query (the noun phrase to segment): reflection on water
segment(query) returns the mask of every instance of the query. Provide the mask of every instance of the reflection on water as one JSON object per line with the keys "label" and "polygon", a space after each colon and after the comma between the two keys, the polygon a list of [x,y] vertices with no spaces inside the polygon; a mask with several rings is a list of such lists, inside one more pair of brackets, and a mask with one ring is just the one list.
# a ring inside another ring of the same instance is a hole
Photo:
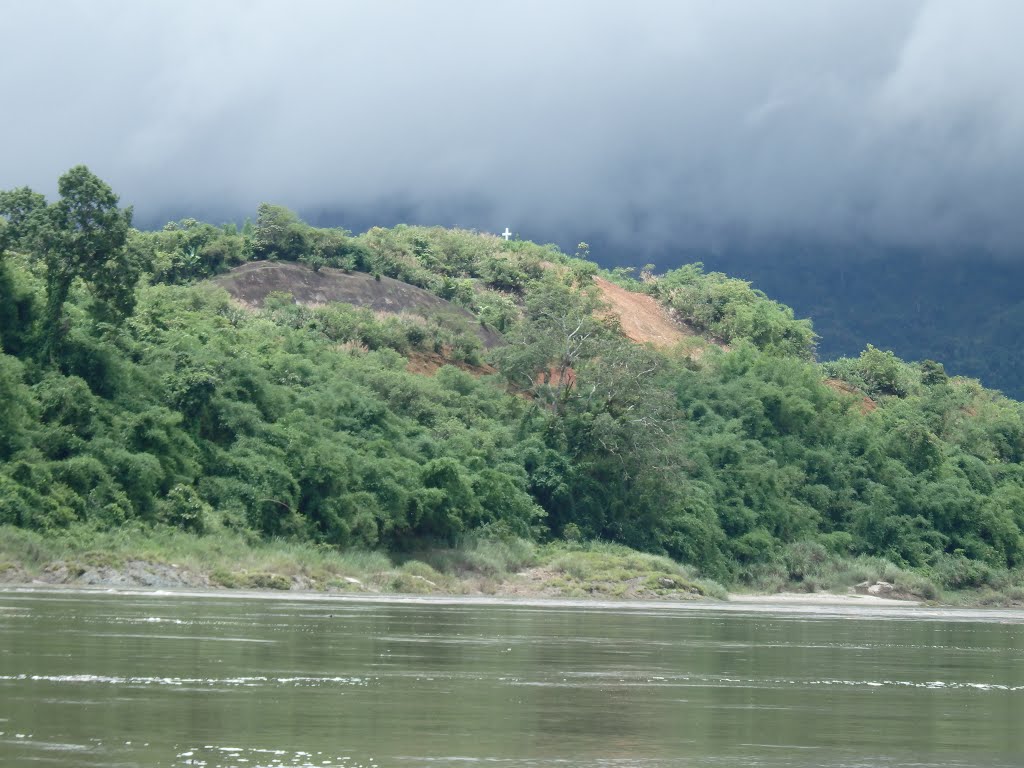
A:
{"label": "reflection on water", "polygon": [[778,767],[1017,766],[1024,764],[1024,626],[1021,613],[918,610],[907,616],[875,608],[579,604],[493,604],[474,601],[257,600],[188,595],[11,592],[0,592],[0,765],[226,767],[336,766],[367,768],[467,765],[651,768],[754,766]]}

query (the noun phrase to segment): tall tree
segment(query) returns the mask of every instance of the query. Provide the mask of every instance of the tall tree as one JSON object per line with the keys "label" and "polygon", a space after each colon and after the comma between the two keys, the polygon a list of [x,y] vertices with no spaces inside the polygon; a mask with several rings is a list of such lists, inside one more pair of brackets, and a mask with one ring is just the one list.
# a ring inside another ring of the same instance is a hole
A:
{"label": "tall tree", "polygon": [[3,216],[5,221],[0,221],[0,257],[7,248],[31,248],[34,238],[43,219],[47,208],[44,195],[33,192],[29,187],[22,187],[8,191],[0,191],[0,216]]}
{"label": "tall tree", "polygon": [[44,317],[44,354],[53,360],[64,334],[63,321],[64,306],[75,278],[82,278],[89,286],[96,301],[96,308],[103,319],[116,319],[131,312],[134,302],[134,287],[140,273],[140,266],[125,248],[132,219],[132,210],[118,208],[119,198],[108,185],[96,176],[84,164],[68,170],[58,181],[59,201],[47,206],[43,197],[26,188],[0,193],[0,211],[8,221],[3,233],[5,242],[29,250],[46,265],[46,305]]}
{"label": "tall tree", "polygon": [[305,225],[294,212],[282,206],[261,203],[258,208],[257,220],[252,242],[253,256],[257,259],[296,261],[309,250],[308,235],[310,228]]}

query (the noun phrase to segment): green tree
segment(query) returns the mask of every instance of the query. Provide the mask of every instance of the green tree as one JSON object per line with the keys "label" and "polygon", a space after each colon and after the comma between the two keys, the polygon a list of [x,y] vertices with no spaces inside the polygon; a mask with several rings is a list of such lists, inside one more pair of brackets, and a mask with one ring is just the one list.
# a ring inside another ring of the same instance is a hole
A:
{"label": "green tree", "polygon": [[537,396],[547,399],[552,412],[558,412],[575,384],[576,376],[575,367],[588,358],[598,349],[598,341],[608,330],[594,314],[602,305],[593,289],[577,290],[557,277],[551,276],[535,282],[526,301],[523,321],[506,336],[510,344],[494,354],[505,378],[515,385],[534,392]]}
{"label": "green tree", "polygon": [[921,378],[922,383],[926,386],[933,386],[948,382],[949,378],[942,364],[929,359],[920,362]]}
{"label": "green tree", "polygon": [[891,351],[878,349],[869,343],[861,354],[859,360],[860,373],[869,388],[869,393],[902,396],[907,394],[909,387],[908,377],[905,370],[906,366]]}
{"label": "green tree", "polygon": [[309,227],[303,223],[295,213],[284,207],[265,203],[259,204],[256,226],[252,238],[252,250],[254,259],[263,259],[296,261],[310,251],[309,236]]}
{"label": "green tree", "polygon": [[0,214],[6,220],[0,228],[0,255],[9,248],[30,249],[45,217],[46,205],[45,196],[34,192],[26,186],[10,191],[0,191]]}
{"label": "green tree", "polygon": [[4,403],[0,408],[0,460],[7,459],[23,442],[23,433],[31,422],[32,412],[32,400],[28,389],[22,381],[22,365],[18,360],[0,352],[0,403]]}
{"label": "green tree", "polygon": [[118,196],[83,164],[71,169],[58,180],[59,201],[46,206],[43,197],[26,188],[3,193],[0,199],[0,211],[7,219],[3,239],[28,250],[46,265],[46,305],[44,315],[44,354],[54,361],[65,332],[63,321],[64,307],[74,281],[80,277],[90,286],[100,318],[107,320],[117,319],[129,313],[134,305],[134,287],[140,273],[139,265],[128,253],[125,247],[131,226],[132,210],[118,208]]}

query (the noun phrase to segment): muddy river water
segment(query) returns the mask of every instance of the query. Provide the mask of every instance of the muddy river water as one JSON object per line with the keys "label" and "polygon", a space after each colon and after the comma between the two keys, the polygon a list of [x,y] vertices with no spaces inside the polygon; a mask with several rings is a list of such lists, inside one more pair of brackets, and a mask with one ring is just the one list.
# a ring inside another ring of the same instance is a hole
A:
{"label": "muddy river water", "polygon": [[0,591],[0,766],[204,766],[208,768],[518,766],[649,768],[693,766],[740,767],[1023,766],[1024,762],[1024,614],[1018,612],[726,604],[503,603],[474,600],[409,600],[279,599],[198,594],[9,591]]}

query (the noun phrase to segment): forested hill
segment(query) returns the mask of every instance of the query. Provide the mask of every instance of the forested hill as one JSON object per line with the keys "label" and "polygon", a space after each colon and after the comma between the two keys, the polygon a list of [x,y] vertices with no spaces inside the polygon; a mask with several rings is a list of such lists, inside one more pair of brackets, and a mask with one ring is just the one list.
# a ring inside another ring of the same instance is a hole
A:
{"label": "forested hill", "polygon": [[[870,345],[856,358],[816,363],[812,324],[738,280],[691,265],[657,276],[599,272],[582,246],[574,257],[547,246],[465,231],[401,226],[355,234],[309,227],[284,208],[262,205],[255,222],[238,230],[185,220],[151,233],[131,229],[131,214],[103,182],[81,166],[62,176],[54,203],[24,188],[0,195],[0,524],[54,532],[82,527],[174,526],[203,536],[220,530],[396,552],[477,537],[614,541],[688,562],[722,583],[750,581],[769,571],[797,580],[808,561],[870,554],[922,571],[949,587],[986,582],[1024,564],[1024,407],[970,380],[948,377],[938,362],[908,363]],[[239,302],[214,278],[254,260],[296,264],[301,274],[359,274],[363,283],[397,280],[437,298],[388,311],[327,300],[296,303],[289,292],[269,290],[256,302]],[[638,343],[630,307],[644,306],[656,323],[677,324],[680,335],[657,344]]]}
{"label": "forested hill", "polygon": [[[813,317],[820,338],[819,356],[856,355],[868,341],[904,356],[941,360],[949,371],[974,377],[1018,400],[1024,398],[1024,349],[1016,341],[1024,330],[1024,299],[1018,287],[1024,282],[1024,266],[1019,259],[999,258],[981,252],[935,255],[918,250],[877,248],[853,254],[833,244],[761,243],[756,251],[752,248],[708,254],[708,264],[732,275],[741,275],[777,299]],[[659,265],[672,264],[671,256],[653,257]]]}

